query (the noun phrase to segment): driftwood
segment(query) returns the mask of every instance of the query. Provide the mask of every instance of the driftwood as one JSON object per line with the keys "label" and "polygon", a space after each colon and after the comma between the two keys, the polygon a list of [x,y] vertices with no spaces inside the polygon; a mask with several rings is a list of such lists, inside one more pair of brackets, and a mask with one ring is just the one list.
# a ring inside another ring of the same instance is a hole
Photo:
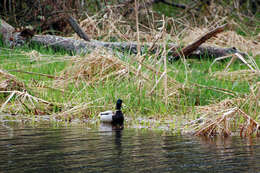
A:
{"label": "driftwood", "polygon": [[[74,52],[77,54],[83,54],[91,51],[96,48],[101,48],[116,49],[120,51],[127,51],[130,53],[136,54],[138,52],[137,50],[138,44],[134,42],[104,42],[100,41],[92,40],[88,42],[81,40],[77,40],[75,39],[52,35],[36,35],[32,37],[31,41],[37,44],[41,44],[49,47],[56,48],[60,48],[64,49],[68,51]],[[183,49],[184,52],[188,52],[189,57],[201,57],[205,56],[218,57],[225,56],[229,54],[236,53],[242,53],[234,48],[225,48],[209,46],[198,46],[197,42],[195,42],[196,48],[187,46],[187,47]],[[13,37],[13,35],[19,35],[19,33],[13,33],[14,31],[13,27],[9,25],[0,19],[0,35],[3,35],[3,39],[6,44],[11,46],[15,42],[19,42],[20,37]],[[142,54],[146,50],[153,45],[153,50],[151,50],[151,54],[161,49],[162,45],[158,43],[159,44],[148,43],[144,43],[140,45]],[[179,46],[173,43],[170,43],[166,45],[169,49],[168,55],[170,60],[174,59],[177,55],[175,51]],[[202,41],[206,40],[202,36]],[[203,43],[200,39],[199,44]],[[207,35],[206,38],[210,38]]]}

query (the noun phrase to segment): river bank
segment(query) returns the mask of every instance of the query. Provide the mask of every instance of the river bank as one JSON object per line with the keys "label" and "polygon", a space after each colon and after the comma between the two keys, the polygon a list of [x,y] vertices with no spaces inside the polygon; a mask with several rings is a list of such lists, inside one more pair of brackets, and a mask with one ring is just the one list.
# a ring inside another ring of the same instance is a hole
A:
{"label": "river bank", "polygon": [[[259,121],[259,114],[260,110],[258,97],[259,83],[259,74],[249,69],[246,64],[236,61],[229,68],[229,72],[225,71],[229,61],[218,61],[214,63],[211,58],[179,60],[173,63],[164,64],[163,59],[148,54],[143,56],[143,62],[139,64],[134,55],[117,52],[112,53],[105,50],[97,50],[83,56],[79,55],[72,56],[62,51],[58,52],[42,47],[25,47],[14,49],[10,49],[1,45],[1,52],[1,112],[9,114],[0,120],[20,120],[24,118],[33,123],[39,119],[60,124],[69,122],[74,123],[98,123],[98,113],[105,110],[113,110],[116,99],[120,98],[124,100],[123,111],[127,117],[126,126],[137,128],[165,129],[177,132],[190,132],[194,133],[200,129],[210,124],[223,125],[223,121],[219,121],[219,117],[227,116],[231,131],[242,125],[246,126],[247,116],[254,120]],[[256,60],[256,64],[260,65],[259,56]]]}

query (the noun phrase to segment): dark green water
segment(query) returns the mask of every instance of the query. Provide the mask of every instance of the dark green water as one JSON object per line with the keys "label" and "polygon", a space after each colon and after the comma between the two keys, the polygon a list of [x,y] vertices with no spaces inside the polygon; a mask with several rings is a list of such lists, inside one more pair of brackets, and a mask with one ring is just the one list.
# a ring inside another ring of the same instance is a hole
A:
{"label": "dark green water", "polygon": [[255,138],[249,139],[242,139],[239,137],[232,137],[224,139],[220,138],[215,138],[210,140],[203,138],[179,136],[169,135],[151,131],[125,129],[120,132],[102,132],[80,127],[56,129],[46,128],[21,128],[7,129],[0,126],[0,172],[61,172],[113,172],[117,173],[124,172],[179,172],[177,173],[191,172],[260,172],[260,139]]}

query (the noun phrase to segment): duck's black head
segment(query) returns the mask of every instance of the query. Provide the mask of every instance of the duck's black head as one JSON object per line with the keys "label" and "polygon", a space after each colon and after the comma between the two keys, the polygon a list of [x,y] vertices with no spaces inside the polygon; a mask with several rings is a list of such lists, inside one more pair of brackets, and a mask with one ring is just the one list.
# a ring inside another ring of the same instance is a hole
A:
{"label": "duck's black head", "polygon": [[116,110],[121,110],[122,104],[123,101],[120,99],[118,99],[116,105]]}

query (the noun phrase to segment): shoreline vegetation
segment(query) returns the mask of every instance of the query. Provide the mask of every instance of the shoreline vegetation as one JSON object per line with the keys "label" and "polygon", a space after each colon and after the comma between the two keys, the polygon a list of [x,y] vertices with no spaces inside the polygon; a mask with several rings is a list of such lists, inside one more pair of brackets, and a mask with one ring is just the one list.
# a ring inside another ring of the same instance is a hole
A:
{"label": "shoreline vegetation", "polygon": [[[124,102],[122,110],[126,118],[125,127],[136,128],[145,128],[171,131],[175,133],[186,133],[196,135],[212,136],[217,135],[227,136],[239,133],[243,137],[260,135],[260,74],[259,33],[250,37],[242,36],[232,30],[237,24],[207,41],[206,45],[225,47],[234,47],[240,51],[245,52],[246,56],[234,53],[215,59],[209,56],[197,58],[187,58],[179,54],[180,59],[172,61],[168,61],[169,50],[166,45],[171,42],[175,42],[179,45],[187,45],[203,33],[210,31],[210,27],[196,27],[187,22],[181,30],[166,31],[169,23],[175,25],[174,18],[162,18],[160,22],[162,26],[161,30],[149,28],[149,32],[145,32],[137,26],[137,30],[126,29],[129,25],[122,26],[122,21],[113,20],[116,14],[111,12],[105,19],[97,15],[83,20],[79,25],[85,30],[92,28],[93,33],[88,33],[91,37],[105,41],[118,37],[117,41],[135,41],[140,45],[142,41],[153,43],[158,42],[163,45],[157,52],[153,53],[137,48],[137,54],[113,49],[97,48],[85,54],[77,54],[63,50],[55,50],[47,46],[28,42],[24,45],[12,48],[0,42],[0,122],[4,125],[14,122],[33,123],[50,122],[57,125],[74,124],[99,125],[98,114],[105,110],[113,109],[117,99],[121,98]],[[227,22],[221,18],[214,24],[218,26]],[[105,27],[101,30],[98,25]],[[73,38],[79,39],[75,34]],[[127,34],[129,39],[124,38]]]}

